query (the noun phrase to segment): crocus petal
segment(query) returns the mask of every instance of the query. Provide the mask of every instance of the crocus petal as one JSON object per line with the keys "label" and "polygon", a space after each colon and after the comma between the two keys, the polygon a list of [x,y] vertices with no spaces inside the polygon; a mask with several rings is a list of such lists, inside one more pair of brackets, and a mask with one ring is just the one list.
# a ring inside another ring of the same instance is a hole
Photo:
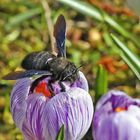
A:
{"label": "crocus petal", "polygon": [[18,126],[21,129],[24,117],[27,107],[26,100],[28,96],[30,88],[31,82],[31,80],[27,78],[19,80],[18,80],[13,89],[11,95],[11,100],[10,107],[12,114],[13,118],[15,122]]}
{"label": "crocus petal", "polygon": [[55,139],[58,132],[62,125],[63,123],[65,127],[65,140],[80,140],[85,134],[89,128],[93,115],[93,106],[91,98],[87,92],[82,89],[78,88],[72,88],[66,93],[61,93],[53,98],[46,104],[44,114],[43,113],[44,119],[44,135],[45,135],[47,131],[48,133],[45,138],[47,139],[48,135],[50,139],[50,140],[54,140]]}
{"label": "crocus petal", "polygon": [[27,109],[26,113],[22,127],[22,131],[26,139],[30,139],[35,138],[39,140],[47,140],[47,139],[51,140],[55,140],[59,130],[64,123],[65,129],[65,140],[80,140],[85,134],[89,128],[92,120],[93,114],[93,106],[92,101],[90,96],[87,92],[82,89],[78,88],[71,88],[67,93],[63,92],[64,93],[60,93],[52,98],[47,102],[45,97],[42,95],[30,94],[27,100]]}
{"label": "crocus petal", "polygon": [[88,83],[84,75],[80,70],[79,73],[79,79],[75,82],[76,86],[77,87],[81,88],[88,92],[89,90]]}
{"label": "crocus petal", "polygon": [[[13,89],[11,97],[11,110],[13,118],[17,126],[18,127],[19,127],[22,132],[24,136],[25,140],[55,140],[59,130],[64,123],[65,129],[65,140],[80,140],[85,134],[89,128],[90,125],[92,120],[93,114],[93,104],[90,96],[87,91],[88,87],[87,82],[83,74],[81,72],[79,80],[70,87],[65,83],[68,88],[67,88],[66,92],[60,92],[51,98],[47,98],[42,94],[30,93],[30,88],[33,81],[32,80],[27,78],[19,80],[17,82],[14,88]],[[53,84],[54,88],[59,86],[57,82]]]}
{"label": "crocus petal", "polygon": [[[117,91],[111,91],[105,95],[98,101],[97,106],[94,117],[93,122],[93,134],[94,140],[139,140],[140,136],[140,101],[136,99],[134,99],[128,96],[123,92]],[[121,110],[117,112],[117,109],[119,109]]]}
{"label": "crocus petal", "polygon": [[27,107],[25,114],[24,121],[22,125],[22,129],[21,130],[24,135],[25,139],[27,140],[31,140],[37,138],[39,140],[44,140],[44,138],[42,134],[43,132],[43,123],[45,122],[42,122],[43,112],[45,111],[44,108],[46,104],[46,97],[41,94],[37,95],[38,94],[31,94],[26,101]]}

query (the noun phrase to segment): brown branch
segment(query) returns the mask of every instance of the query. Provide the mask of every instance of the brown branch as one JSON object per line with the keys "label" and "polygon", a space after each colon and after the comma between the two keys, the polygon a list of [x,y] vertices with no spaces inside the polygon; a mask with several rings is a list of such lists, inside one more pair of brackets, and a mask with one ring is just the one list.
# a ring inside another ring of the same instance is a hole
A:
{"label": "brown branch", "polygon": [[46,22],[47,22],[49,34],[51,43],[52,54],[56,55],[56,53],[54,43],[53,30],[53,24],[51,18],[51,13],[48,3],[47,4],[46,0],[41,0],[42,5],[45,11]]}

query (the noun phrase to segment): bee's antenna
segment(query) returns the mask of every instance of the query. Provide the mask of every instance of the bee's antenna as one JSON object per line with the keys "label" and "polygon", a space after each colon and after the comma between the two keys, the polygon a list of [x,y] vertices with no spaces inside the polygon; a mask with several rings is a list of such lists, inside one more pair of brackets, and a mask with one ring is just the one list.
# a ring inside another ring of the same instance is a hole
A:
{"label": "bee's antenna", "polygon": [[79,67],[78,66],[74,72],[75,73],[82,67],[86,65],[87,65],[87,63],[83,63],[85,64],[81,64]]}
{"label": "bee's antenna", "polygon": [[87,65],[87,63],[83,63],[85,64],[82,64],[73,71],[72,74],[74,74],[78,72],[80,68],[86,65]]}

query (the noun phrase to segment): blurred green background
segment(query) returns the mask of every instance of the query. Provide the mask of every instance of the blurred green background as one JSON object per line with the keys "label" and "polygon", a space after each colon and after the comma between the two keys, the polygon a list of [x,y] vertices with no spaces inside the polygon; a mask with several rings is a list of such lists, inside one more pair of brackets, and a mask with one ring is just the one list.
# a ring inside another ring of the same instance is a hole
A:
{"label": "blurred green background", "polygon": [[[65,16],[67,24],[67,38],[66,42],[67,50],[67,57],[78,66],[85,64],[80,70],[85,74],[89,84],[91,97],[94,97],[97,86],[94,81],[97,81],[97,70],[100,63],[107,72],[108,89],[117,89],[122,90],[134,97],[139,97],[140,93],[140,84],[135,74],[124,61],[119,49],[112,39],[110,33],[115,34],[119,39],[125,43],[125,44],[133,54],[140,56],[140,39],[140,28],[139,17],[131,10],[127,6],[125,0],[84,0],[76,1],[77,5],[71,0],[47,0],[50,8],[52,22],[54,24],[58,15],[62,13]],[[50,36],[49,36],[45,13],[40,0],[1,0],[0,3],[0,68],[1,72],[0,79],[7,73],[21,68],[20,64],[25,55],[33,51],[50,50]],[[0,82],[0,140],[21,140],[23,139],[21,134],[14,124],[9,108],[10,104],[10,93],[15,82],[16,81],[6,81],[1,79]],[[140,73],[138,65],[133,67],[138,69],[136,70]],[[91,140],[91,136],[86,136],[90,138],[83,138]],[[102,87],[102,81],[98,87]]]}

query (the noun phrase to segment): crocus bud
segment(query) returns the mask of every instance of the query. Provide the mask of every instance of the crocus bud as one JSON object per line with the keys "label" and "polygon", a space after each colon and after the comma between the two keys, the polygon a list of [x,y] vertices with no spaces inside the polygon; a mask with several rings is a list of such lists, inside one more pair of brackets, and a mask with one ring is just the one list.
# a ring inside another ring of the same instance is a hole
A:
{"label": "crocus bud", "polygon": [[47,87],[48,82],[50,77],[48,77],[39,82],[37,86],[35,87],[33,91],[30,90],[32,86],[33,80],[26,78],[17,81],[17,82],[13,89],[11,96],[11,110],[13,118],[16,124],[24,135],[25,140],[55,140],[60,129],[62,125],[64,125],[65,131],[64,136],[64,140],[79,140],[85,135],[89,128],[93,117],[93,105],[92,100],[88,92],[88,85],[86,79],[83,74],[79,71],[79,79],[74,82],[76,83],[71,84],[68,82],[63,82],[64,87],[65,85],[66,91],[62,93],[60,86],[57,81],[52,84],[54,91],[55,95],[52,97]]}
{"label": "crocus bud", "polygon": [[119,91],[111,91],[106,94],[99,100],[97,104],[95,113],[93,121],[93,134],[94,140],[139,140],[140,138],[140,100],[134,99],[130,97],[123,92]]}

